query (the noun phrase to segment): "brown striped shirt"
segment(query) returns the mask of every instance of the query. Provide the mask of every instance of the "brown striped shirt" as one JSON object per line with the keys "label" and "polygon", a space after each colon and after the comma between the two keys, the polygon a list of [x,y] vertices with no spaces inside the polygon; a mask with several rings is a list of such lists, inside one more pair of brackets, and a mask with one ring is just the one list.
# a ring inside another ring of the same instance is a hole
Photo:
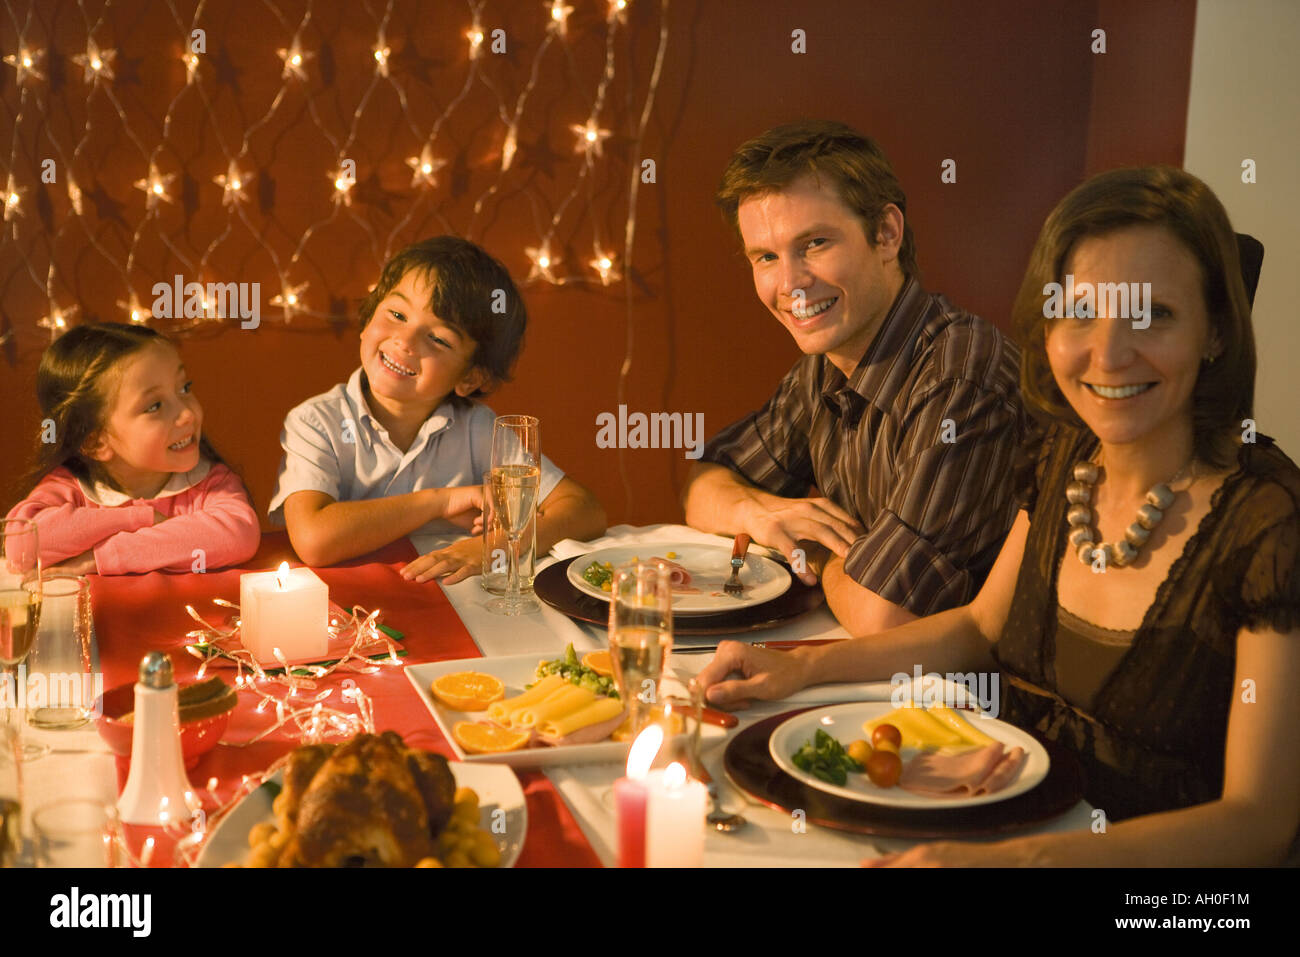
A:
{"label": "brown striped shirt", "polygon": [[992,325],[925,291],[909,278],[853,375],[847,377],[822,355],[807,355],[799,360],[764,407],[724,429],[706,444],[702,459],[728,467],[758,488],[787,497],[806,496],[812,487],[856,517],[867,531],[852,545],[844,564],[847,575],[863,586],[920,617],[964,604],[975,596],[997,555],[1018,510],[1011,467],[1026,426],[1018,391],[1018,348]]}

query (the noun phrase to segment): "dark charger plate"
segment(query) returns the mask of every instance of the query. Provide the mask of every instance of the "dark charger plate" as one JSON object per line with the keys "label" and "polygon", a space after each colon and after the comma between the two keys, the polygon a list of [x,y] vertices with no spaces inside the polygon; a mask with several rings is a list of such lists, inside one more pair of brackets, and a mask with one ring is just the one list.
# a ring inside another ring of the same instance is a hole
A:
{"label": "dark charger plate", "polygon": [[[791,586],[782,595],[760,604],[723,612],[674,616],[674,634],[679,635],[723,635],[760,630],[775,627],[818,607],[824,602],[821,586],[807,586],[791,574]],[[604,627],[608,624],[609,602],[579,591],[567,578],[567,567],[582,555],[566,560],[558,561],[536,574],[534,581],[534,592],[538,598],[572,618]]]}
{"label": "dark charger plate", "polygon": [[884,837],[911,839],[957,839],[996,835],[1023,829],[1059,816],[1069,810],[1083,797],[1083,770],[1074,754],[1030,731],[1047,751],[1051,765],[1045,778],[1030,791],[1004,801],[964,808],[916,811],[857,802],[808,786],[781,770],[770,756],[769,739],[777,727],[790,718],[813,708],[803,708],[780,714],[758,722],[735,735],[725,749],[724,769],[736,785],[768,807],[787,812],[802,808],[808,822],[835,829]]}

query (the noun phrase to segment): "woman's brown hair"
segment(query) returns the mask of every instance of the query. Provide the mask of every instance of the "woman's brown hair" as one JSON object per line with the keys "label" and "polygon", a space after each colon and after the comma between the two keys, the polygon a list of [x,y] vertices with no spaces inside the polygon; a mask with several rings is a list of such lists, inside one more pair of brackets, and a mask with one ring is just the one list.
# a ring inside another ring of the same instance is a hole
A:
{"label": "woman's brown hair", "polygon": [[1061,200],[1046,220],[1034,248],[1013,309],[1013,328],[1021,349],[1021,391],[1028,409],[1040,418],[1059,418],[1081,427],[1083,423],[1059,391],[1046,356],[1046,337],[1051,320],[1045,315],[1046,285],[1063,282],[1063,269],[1080,240],[1134,225],[1163,226],[1179,239],[1200,265],[1207,316],[1220,349],[1214,361],[1202,364],[1193,393],[1194,455],[1217,468],[1227,468],[1235,459],[1235,434],[1252,414],[1256,365],[1250,303],[1243,279],[1236,236],[1223,205],[1205,183],[1185,171],[1168,165],[1113,170],[1088,179]]}
{"label": "woman's brown hair", "polygon": [[[37,371],[36,390],[43,421],[37,447],[36,464],[29,476],[28,488],[61,465],[83,480],[111,482],[94,461],[84,455],[84,447],[102,428],[107,417],[109,401],[114,391],[113,371],[121,362],[153,344],[175,345],[162,334],[146,326],[117,323],[100,323],[75,326],[54,341],[43,354]],[[222,461],[205,437],[200,438],[200,451],[212,462]],[[53,441],[45,440],[52,431]]]}

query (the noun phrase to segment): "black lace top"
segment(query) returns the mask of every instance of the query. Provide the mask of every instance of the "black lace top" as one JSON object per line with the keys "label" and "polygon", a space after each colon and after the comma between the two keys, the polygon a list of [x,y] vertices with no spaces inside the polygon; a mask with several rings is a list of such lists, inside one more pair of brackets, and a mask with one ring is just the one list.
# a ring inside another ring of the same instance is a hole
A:
{"label": "black lace top", "polygon": [[1240,448],[1237,468],[1213,495],[1212,506],[1170,570],[1127,651],[1097,691],[1086,711],[1063,699],[1056,682],[1057,574],[1068,531],[1064,491],[1075,463],[1090,456],[1099,442],[1090,431],[1058,423],[1050,427],[1040,444],[1022,460],[1018,481],[1031,523],[1008,621],[992,652],[1002,667],[1002,719],[1035,730],[1076,752],[1086,770],[1086,799],[1112,820],[1204,803],[1222,795],[1227,722],[1234,689],[1236,636],[1241,628],[1270,628],[1286,633],[1300,628],[1300,469],[1265,435]]}

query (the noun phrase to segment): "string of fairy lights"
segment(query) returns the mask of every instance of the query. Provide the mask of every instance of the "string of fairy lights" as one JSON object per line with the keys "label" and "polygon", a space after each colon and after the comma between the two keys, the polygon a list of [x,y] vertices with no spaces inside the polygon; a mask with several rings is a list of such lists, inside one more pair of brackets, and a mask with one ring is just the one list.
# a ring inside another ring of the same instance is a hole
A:
{"label": "string of fairy lights", "polygon": [[[161,134],[149,145],[137,131],[132,112],[114,88],[124,53],[105,39],[116,6],[109,0],[92,17],[84,0],[75,0],[85,27],[85,49],[67,57],[69,88],[78,82],[87,102],[86,121],[75,143],[64,142],[45,117],[58,105],[49,83],[53,56],[31,3],[23,16],[6,0],[6,12],[17,46],[3,55],[4,68],[12,69],[18,107],[11,115],[12,139],[4,181],[2,250],[21,261],[21,271],[40,289],[49,309],[34,323],[56,337],[76,322],[81,308],[59,253],[80,238],[121,277],[116,319],[142,324],[156,320],[139,290],[152,288],[157,276],[145,275],[138,259],[146,236],[158,238],[185,276],[199,281],[204,300],[196,315],[169,315],[169,334],[236,320],[212,289],[235,277],[213,276],[213,254],[240,229],[269,259],[280,287],[268,301],[276,318],[288,323],[299,317],[338,321],[337,310],[320,309],[302,263],[314,236],[344,215],[364,233],[379,268],[401,242],[419,238],[403,234],[420,217],[432,213],[447,230],[472,238],[490,200],[506,187],[536,193],[535,177],[518,176],[519,139],[544,61],[562,51],[572,67],[573,6],[558,0],[537,0],[536,14],[547,23],[521,89],[507,92],[483,65],[507,40],[504,28],[491,27],[484,0],[467,0],[463,17],[464,59],[444,69],[462,75],[457,92],[426,129],[417,122],[408,85],[394,68],[394,0],[377,13],[365,2],[349,9],[370,19],[360,30],[374,30],[369,79],[344,130],[324,121],[312,83],[320,52],[311,46],[314,2],[307,0],[301,19],[292,23],[273,1],[263,0],[285,38],[277,51],[279,88],[262,115],[232,135],[213,104],[222,82],[207,50],[208,0],[200,0],[187,18],[172,0],[163,0],[179,39],[184,72],[160,122]],[[564,171],[569,180],[551,215],[536,221],[537,243],[525,247],[529,282],[613,285],[625,275],[634,249],[638,168],[631,172],[621,253],[603,236],[593,177],[599,163],[613,161],[605,143],[615,135],[634,144],[630,162],[637,166],[666,50],[668,0],[660,0],[660,31],[655,65],[643,93],[640,117],[629,107],[626,118],[610,107],[608,93],[619,72],[619,31],[627,33],[630,0],[599,0],[599,17],[587,19],[604,32],[604,63],[586,115],[572,116],[573,160]],[[321,172],[329,212],[304,228],[291,249],[268,240],[254,213],[249,191],[259,175],[258,138],[294,96],[305,100],[306,115],[333,150]],[[404,160],[412,174],[397,221],[384,237],[357,199],[357,161],[348,154],[356,142],[363,116],[382,88],[395,92],[401,121],[417,145]],[[441,174],[449,162],[442,129],[480,84],[496,100],[501,148],[491,164],[492,180],[474,202],[469,223],[455,230],[441,211]],[[93,178],[86,159],[102,130],[92,122],[92,108],[101,97],[113,108],[139,168],[133,211],[140,211],[123,255],[113,253],[87,220],[84,183]],[[169,138],[174,118],[195,97],[217,148],[199,179],[198,205],[219,203],[224,215],[213,235],[195,238],[188,253],[163,226],[162,217],[179,202],[177,179],[187,172]],[[567,264],[556,250],[557,235],[563,227],[591,229],[591,257]],[[30,212],[41,190],[62,213],[52,236]],[[28,124],[39,124],[35,155],[20,148]],[[41,162],[57,163],[57,183],[44,182]],[[626,378],[632,340],[630,329],[622,379]],[[534,216],[547,198],[532,195]],[[511,15],[525,15],[529,5],[518,4]]]}

